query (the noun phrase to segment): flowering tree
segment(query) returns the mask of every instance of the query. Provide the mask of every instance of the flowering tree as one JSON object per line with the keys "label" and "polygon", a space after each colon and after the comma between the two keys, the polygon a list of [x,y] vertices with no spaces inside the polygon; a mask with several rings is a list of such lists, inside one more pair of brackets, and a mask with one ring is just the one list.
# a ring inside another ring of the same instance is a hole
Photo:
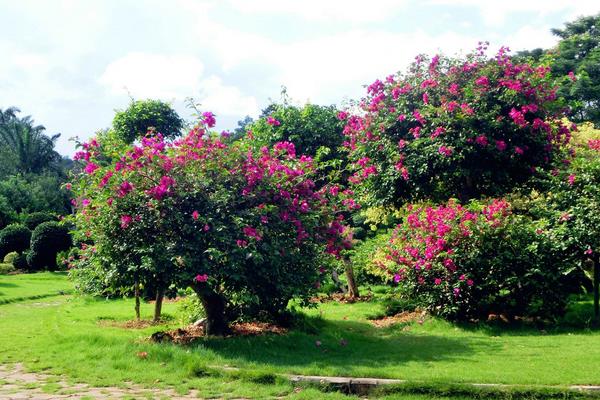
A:
{"label": "flowering tree", "polygon": [[465,207],[452,201],[440,206],[408,206],[405,221],[397,227],[388,245],[384,247],[385,259],[379,262],[379,268],[387,272],[389,278],[400,285],[404,293],[424,306],[432,313],[453,319],[485,318],[491,313],[519,316],[552,317],[561,313],[566,304],[568,291],[564,277],[569,269],[560,255],[560,243],[553,239],[553,232],[526,218],[513,214],[509,204],[504,200],[495,200],[487,204],[473,203]]}
{"label": "flowering tree", "polygon": [[319,268],[326,254],[337,254],[348,242],[341,212],[335,203],[348,195],[334,186],[316,190],[312,179],[313,167],[310,158],[296,156],[294,145],[288,142],[277,143],[273,147],[254,150],[243,142],[226,145],[208,131],[215,123],[212,113],[204,113],[204,121],[185,137],[170,144],[165,143],[160,135],[144,138],[139,146],[132,146],[115,162],[102,166],[104,149],[101,142],[91,141],[77,158],[85,159],[85,166],[75,188],[78,211],[75,217],[80,238],[94,243],[84,251],[84,265],[98,263],[118,277],[151,280],[160,288],[172,286],[180,288],[192,287],[199,296],[207,314],[207,333],[224,334],[228,331],[227,320],[235,314],[265,314],[275,317],[285,309],[289,300],[295,298],[306,301],[319,285],[323,270]]}
{"label": "flowering tree", "polygon": [[383,81],[377,80],[367,88],[367,95],[360,103],[361,113],[357,115],[340,114],[347,121],[345,133],[356,172],[350,179],[360,191],[369,205],[397,205],[406,200],[419,199],[445,200],[451,197],[457,197],[464,201],[482,195],[498,195],[525,181],[538,169],[550,166],[561,153],[559,149],[569,141],[574,126],[566,125],[559,120],[561,109],[547,66],[534,67],[528,64],[513,64],[503,47],[493,60],[485,56],[486,45],[480,45],[477,52],[463,58],[433,57],[418,56],[406,74],[390,75]]}

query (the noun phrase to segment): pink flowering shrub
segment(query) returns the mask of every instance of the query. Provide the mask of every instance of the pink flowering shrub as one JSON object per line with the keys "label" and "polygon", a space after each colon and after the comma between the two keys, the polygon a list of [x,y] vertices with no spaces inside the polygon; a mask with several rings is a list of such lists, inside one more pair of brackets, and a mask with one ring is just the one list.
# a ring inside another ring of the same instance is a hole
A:
{"label": "pink flowering shrub", "polygon": [[204,123],[191,130],[187,136],[172,143],[165,143],[160,135],[143,138],[140,144],[126,148],[118,157],[107,158],[101,141],[85,145],[80,157],[86,165],[73,184],[78,209],[75,218],[79,239],[91,244],[84,253],[83,268],[94,263],[122,282],[140,279],[165,288],[193,288],[204,305],[210,333],[221,334],[227,332],[227,321],[240,316],[265,315],[275,317],[285,309],[292,298],[306,301],[319,286],[326,257],[337,254],[349,245],[351,236],[344,224],[342,211],[350,193],[335,187],[324,186],[317,191],[312,178],[314,170],[311,159],[297,156],[293,144],[284,142],[255,150],[244,141],[227,145],[206,129],[215,124],[212,113],[204,113]]}
{"label": "pink flowering shrub", "polygon": [[463,201],[483,195],[500,195],[527,180],[536,170],[547,168],[562,156],[562,147],[569,142],[574,125],[561,123],[561,104],[556,95],[556,89],[551,79],[549,67],[513,63],[504,48],[493,58],[487,58],[483,44],[475,54],[460,58],[418,56],[407,72],[376,81],[367,88],[367,96],[360,101],[361,114],[340,116],[345,120],[346,146],[354,163],[354,172],[350,179],[370,205],[399,205],[405,200],[428,199],[443,201],[451,197],[457,197]]}
{"label": "pink flowering shrub", "polygon": [[404,222],[398,225],[384,251],[385,257],[377,266],[388,274],[389,280],[399,285],[400,293],[435,314],[452,319],[486,319],[489,313],[504,314],[510,317],[523,316],[548,317],[558,315],[564,309],[567,296],[561,279],[566,266],[556,257],[557,251],[552,241],[544,233],[536,232],[536,224],[527,219],[513,214],[509,204],[504,200],[494,200],[489,203],[472,203],[468,206],[462,206],[454,201],[435,207],[429,206],[407,206]]}

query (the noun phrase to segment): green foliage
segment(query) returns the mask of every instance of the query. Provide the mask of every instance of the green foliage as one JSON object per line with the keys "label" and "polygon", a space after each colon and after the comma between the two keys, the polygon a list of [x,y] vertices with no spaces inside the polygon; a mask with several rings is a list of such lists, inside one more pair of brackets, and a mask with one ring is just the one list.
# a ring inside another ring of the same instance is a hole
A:
{"label": "green foliage", "polygon": [[19,253],[15,251],[11,251],[13,252],[10,252],[4,256],[3,262],[7,264],[13,264],[15,259],[19,254]]}
{"label": "green foliage", "polygon": [[142,100],[132,101],[128,108],[122,111],[118,111],[113,120],[113,128],[117,137],[127,143],[131,143],[138,138],[145,136],[151,127],[156,132],[161,134],[166,138],[174,138],[180,135],[180,133],[184,126],[184,122],[169,104],[159,100],[149,100]]}
{"label": "green foliage", "polygon": [[30,239],[32,234],[28,228],[19,224],[11,224],[4,228],[0,233],[0,258],[4,258],[4,256],[11,252],[16,252],[20,253],[29,248]]}
{"label": "green foliage", "polygon": [[32,231],[39,225],[44,222],[54,221],[58,220],[54,214],[47,212],[39,212],[34,212],[26,215],[23,219],[23,224],[29,228]]}
{"label": "green foliage", "polygon": [[57,254],[61,251],[69,249],[72,243],[68,228],[63,224],[52,221],[42,223],[36,227],[31,236],[31,248],[26,260],[31,270],[41,270],[46,268],[51,271],[57,269]]}
{"label": "green foliage", "polygon": [[294,144],[297,154],[313,157],[319,164],[320,172],[319,181],[335,182],[341,180],[347,163],[346,153],[340,150],[344,140],[343,129],[345,123],[338,118],[338,110],[334,105],[324,106],[312,104],[307,104],[301,107],[289,104],[284,96],[284,103],[271,103],[263,112],[264,117],[245,125],[245,130],[250,131],[253,145],[257,147],[264,146],[271,146],[278,142],[290,142]]}
{"label": "green foliage", "polygon": [[53,149],[60,134],[56,134],[51,137],[45,135],[45,128],[40,125],[35,125],[33,119],[29,116],[21,118],[17,116],[19,109],[13,107],[4,111],[0,110],[0,155],[0,172],[39,173],[50,170],[57,170],[62,157]]}
{"label": "green foliage", "polygon": [[8,199],[2,195],[0,195],[0,229],[2,229],[8,225],[16,221],[16,214],[13,208],[12,208]]}
{"label": "green foliage", "polygon": [[184,297],[177,302],[177,313],[184,324],[190,324],[195,322],[205,317],[204,309],[200,300],[197,295],[192,289],[189,288],[185,290]]}
{"label": "green foliage", "polygon": [[4,275],[14,271],[15,270],[14,266],[10,263],[0,263],[0,275]]}
{"label": "green foliage", "polygon": [[43,174],[39,174],[17,175],[8,177],[0,182],[0,210],[2,210],[2,198],[5,198],[8,203],[8,211],[9,215],[25,214],[35,212],[45,212],[63,215],[70,213],[69,193],[60,187],[65,180],[58,175],[50,173]]}
{"label": "green foliage", "polygon": [[564,76],[570,73],[575,74],[569,79],[565,79],[558,93],[566,98],[572,108],[572,118],[576,121],[592,121],[597,127],[600,123],[600,13],[592,16],[581,17],[571,22],[566,23],[564,29],[553,29],[552,32],[561,38],[556,49],[551,50],[554,60],[552,66],[553,73],[558,76]]}
{"label": "green foliage", "polygon": [[381,249],[385,247],[391,238],[392,231],[381,230],[371,237],[357,243],[349,252],[350,260],[354,269],[356,279],[359,285],[379,283],[390,279],[389,275],[381,269],[379,265],[385,256],[384,252]]}
{"label": "green foliage", "polygon": [[15,269],[19,270],[24,271],[28,269],[27,256],[28,252],[23,252],[25,253],[20,253],[13,259],[12,264],[13,265]]}

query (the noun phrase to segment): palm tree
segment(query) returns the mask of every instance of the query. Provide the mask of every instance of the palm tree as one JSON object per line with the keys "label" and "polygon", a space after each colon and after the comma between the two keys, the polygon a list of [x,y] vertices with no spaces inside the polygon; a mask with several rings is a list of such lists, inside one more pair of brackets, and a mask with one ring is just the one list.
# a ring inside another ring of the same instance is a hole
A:
{"label": "palm tree", "polygon": [[16,115],[20,110],[12,106],[4,111],[0,110],[0,147],[11,152],[16,160],[16,169],[22,173],[38,173],[44,170],[56,168],[61,159],[60,155],[54,150],[55,143],[61,134],[56,134],[50,137],[44,134],[46,128],[41,125],[35,125],[33,119],[29,116],[20,118]]}

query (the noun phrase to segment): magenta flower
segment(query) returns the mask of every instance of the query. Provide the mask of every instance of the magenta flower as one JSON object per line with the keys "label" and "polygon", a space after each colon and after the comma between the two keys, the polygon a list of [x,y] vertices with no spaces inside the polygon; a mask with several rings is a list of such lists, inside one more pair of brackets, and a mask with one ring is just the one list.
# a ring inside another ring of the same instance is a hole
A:
{"label": "magenta flower", "polygon": [[66,183],[65,185],[65,189],[67,190],[71,190],[72,188],[72,184],[70,183]]}
{"label": "magenta flower", "polygon": [[202,114],[204,122],[209,128],[215,127],[216,121],[214,114],[211,112],[205,112]]}
{"label": "magenta flower", "polygon": [[439,286],[440,284],[441,286],[442,280],[439,278],[435,278],[434,283],[434,284]]}
{"label": "magenta flower", "polygon": [[587,247],[589,248],[585,250],[584,253],[585,255],[589,255],[593,254],[593,249],[592,251],[591,247]]}
{"label": "magenta flower", "polygon": [[194,279],[195,282],[202,283],[207,282],[208,279],[208,275],[206,274],[201,274],[203,275],[198,274]]}
{"label": "magenta flower", "polygon": [[506,142],[502,140],[496,140],[496,147],[499,151],[503,152],[502,151],[506,150],[507,146]]}
{"label": "magenta flower", "polygon": [[576,175],[572,174],[568,176],[568,183],[570,186],[574,186],[572,185],[574,184],[576,179]]}
{"label": "magenta flower", "polygon": [[196,210],[195,209],[192,213],[192,217],[194,220],[198,220],[199,216],[199,212]]}
{"label": "magenta flower", "polygon": [[122,215],[120,219],[121,223],[121,225],[120,223],[121,228],[125,229],[130,225],[133,220],[133,218],[129,215]]}
{"label": "magenta flower", "polygon": [[88,174],[93,174],[96,170],[100,168],[99,166],[95,164],[90,162],[91,163],[88,163],[84,169],[84,171]]}
{"label": "magenta flower", "polygon": [[446,146],[443,145],[439,147],[438,152],[446,157],[447,157],[451,156],[453,152],[452,149]]}
{"label": "magenta flower", "polygon": [[522,147],[516,146],[514,150],[516,154],[521,155],[525,154],[524,153],[524,150],[521,148]]}
{"label": "magenta flower", "polygon": [[475,81],[476,84],[482,86],[488,86],[490,82],[489,83],[489,78],[486,76],[482,76],[478,78]]}
{"label": "magenta flower", "polygon": [[338,112],[337,116],[339,120],[346,120],[348,116],[349,115],[345,112],[343,111],[339,111],[341,112]]}
{"label": "magenta flower", "polygon": [[272,126],[279,126],[281,125],[280,121],[277,120],[271,116],[268,116],[267,119],[267,124],[268,124]]}

